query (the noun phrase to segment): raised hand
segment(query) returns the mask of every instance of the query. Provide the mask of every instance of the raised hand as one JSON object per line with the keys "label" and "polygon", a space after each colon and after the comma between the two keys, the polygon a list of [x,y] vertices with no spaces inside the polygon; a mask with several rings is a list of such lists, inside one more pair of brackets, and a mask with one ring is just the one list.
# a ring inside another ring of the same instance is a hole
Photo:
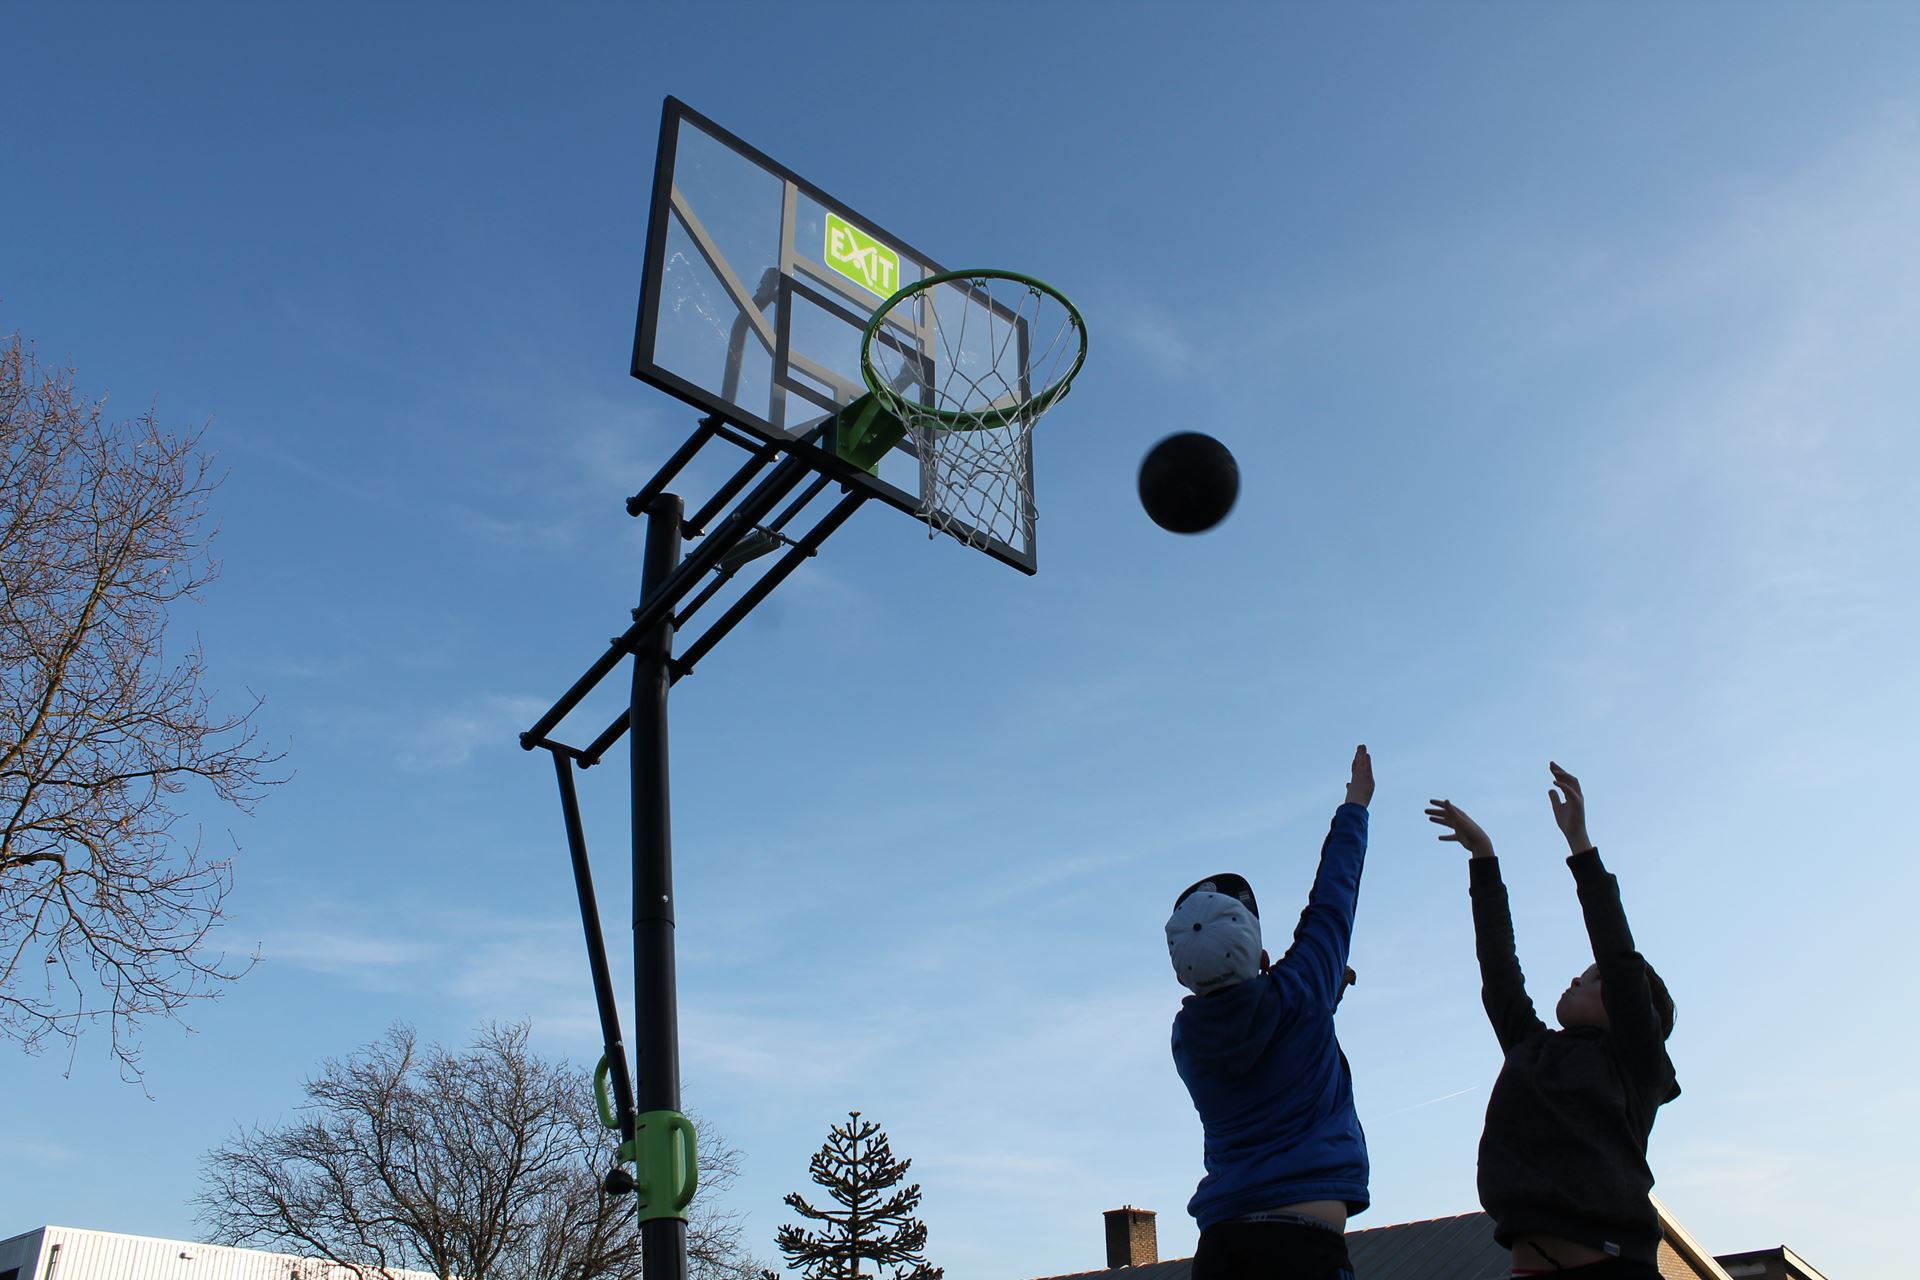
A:
{"label": "raised hand", "polygon": [[1572,853],[1580,853],[1595,847],[1586,832],[1584,799],[1579,780],[1556,763],[1549,761],[1549,767],[1558,789],[1549,788],[1549,796],[1555,820],[1566,838]]}
{"label": "raised hand", "polygon": [[1425,812],[1430,821],[1449,829],[1450,834],[1440,835],[1439,840],[1461,843],[1473,858],[1494,857],[1494,851],[1490,840],[1482,829],[1468,815],[1449,800],[1433,799]]}
{"label": "raised hand", "polygon": [[1361,744],[1357,748],[1352,761],[1350,779],[1346,789],[1345,802],[1365,806],[1370,804],[1375,787],[1370,756],[1365,745]]}

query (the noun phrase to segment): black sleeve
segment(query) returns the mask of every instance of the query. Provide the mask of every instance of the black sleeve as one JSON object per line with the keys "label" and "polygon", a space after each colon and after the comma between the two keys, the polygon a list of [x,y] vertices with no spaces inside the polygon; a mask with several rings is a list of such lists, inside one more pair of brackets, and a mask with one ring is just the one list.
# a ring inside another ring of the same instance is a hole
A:
{"label": "black sleeve", "polygon": [[1523,974],[1517,958],[1508,897],[1495,856],[1469,859],[1470,885],[1477,954],[1481,971],[1483,1004],[1503,1052],[1535,1032],[1546,1030],[1525,991]]}
{"label": "black sleeve", "polygon": [[1589,849],[1566,859],[1574,876],[1593,953],[1602,982],[1602,998],[1611,1031],[1624,1063],[1644,1080],[1664,1079],[1671,1071],[1658,1014],[1654,1008],[1645,960],[1636,950],[1621,901],[1616,877],[1604,868],[1597,849]]}

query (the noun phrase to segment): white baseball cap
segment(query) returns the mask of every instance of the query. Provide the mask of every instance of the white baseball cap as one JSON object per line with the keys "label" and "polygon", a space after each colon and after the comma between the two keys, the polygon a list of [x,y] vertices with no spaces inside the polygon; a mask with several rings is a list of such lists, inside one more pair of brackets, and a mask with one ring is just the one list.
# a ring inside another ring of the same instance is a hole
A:
{"label": "white baseball cap", "polygon": [[1262,943],[1259,917],[1250,902],[1250,890],[1242,897],[1219,889],[1234,887],[1205,880],[1182,894],[1165,926],[1170,957],[1179,983],[1197,994],[1208,994],[1254,977],[1258,974]]}

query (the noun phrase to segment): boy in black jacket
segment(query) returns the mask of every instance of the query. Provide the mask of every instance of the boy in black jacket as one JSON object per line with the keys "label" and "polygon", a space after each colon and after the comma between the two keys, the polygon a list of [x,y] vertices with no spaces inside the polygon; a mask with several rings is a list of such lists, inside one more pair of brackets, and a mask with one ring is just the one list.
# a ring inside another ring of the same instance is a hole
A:
{"label": "boy in black jacket", "polygon": [[1565,837],[1595,962],[1560,997],[1555,1013],[1564,1030],[1552,1031],[1535,1015],[1516,956],[1508,899],[1491,843],[1477,824],[1448,800],[1433,800],[1426,814],[1470,853],[1470,884],[1484,1004],[1506,1059],[1490,1096],[1479,1156],[1478,1184],[1482,1205],[1494,1219],[1496,1241],[1512,1251],[1514,1277],[1557,1276],[1582,1280],[1659,1280],[1656,1256],[1662,1233],[1649,1197],[1654,1182],[1645,1154],[1657,1108],[1680,1093],[1664,1043],[1673,1025],[1673,1005],[1664,984],[1635,949],[1616,885],[1586,833],[1583,795],[1576,777],[1549,763],[1558,791],[1549,791],[1555,818]]}

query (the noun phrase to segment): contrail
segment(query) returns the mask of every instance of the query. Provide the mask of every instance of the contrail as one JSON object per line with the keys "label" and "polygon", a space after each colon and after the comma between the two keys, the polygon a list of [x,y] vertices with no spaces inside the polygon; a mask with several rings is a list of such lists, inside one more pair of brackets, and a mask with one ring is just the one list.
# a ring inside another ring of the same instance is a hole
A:
{"label": "contrail", "polygon": [[1376,1120],[1382,1120],[1402,1114],[1470,1093],[1479,1091],[1483,1086],[1472,1086],[1397,1109],[1376,1118]]}

